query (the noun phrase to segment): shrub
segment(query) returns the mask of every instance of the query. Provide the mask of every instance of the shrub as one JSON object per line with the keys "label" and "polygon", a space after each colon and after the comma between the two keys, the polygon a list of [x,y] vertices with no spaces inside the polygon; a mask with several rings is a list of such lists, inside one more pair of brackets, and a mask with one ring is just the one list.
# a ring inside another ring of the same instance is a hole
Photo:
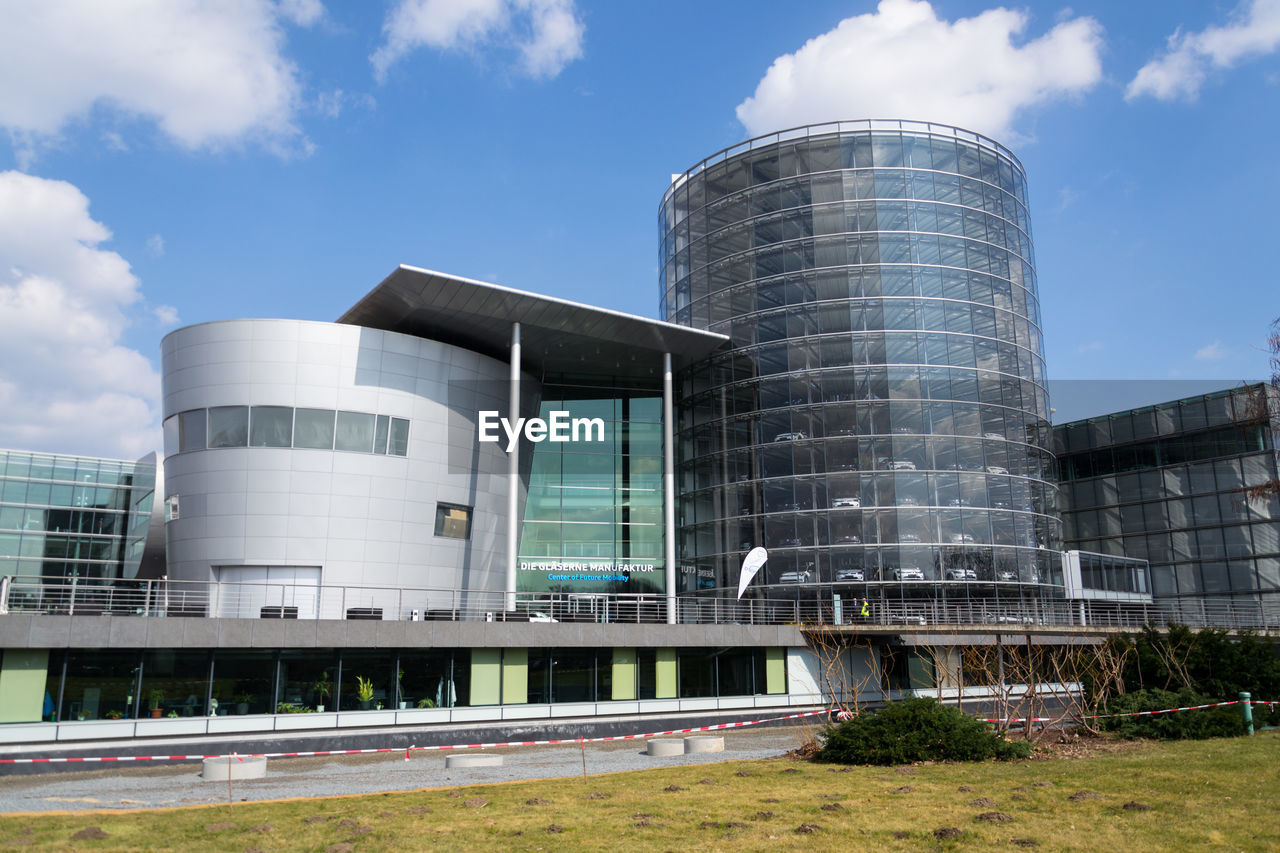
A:
{"label": "shrub", "polygon": [[820,761],[851,764],[887,765],[927,760],[976,761],[994,758],[1004,760],[1027,757],[1031,751],[1030,743],[1005,741],[986,724],[953,707],[942,705],[930,698],[911,698],[891,703],[876,712],[862,715],[828,728],[819,735],[823,745],[815,758]]}
{"label": "shrub", "polygon": [[[1205,739],[1214,737],[1237,736],[1244,734],[1241,710],[1238,705],[1224,707],[1153,715],[1109,718],[1101,721],[1101,728],[1127,738],[1143,737],[1163,740],[1186,739]],[[1115,696],[1099,713],[1115,714],[1157,710],[1206,704],[1217,701],[1185,688],[1176,692],[1156,689],[1141,690]]]}

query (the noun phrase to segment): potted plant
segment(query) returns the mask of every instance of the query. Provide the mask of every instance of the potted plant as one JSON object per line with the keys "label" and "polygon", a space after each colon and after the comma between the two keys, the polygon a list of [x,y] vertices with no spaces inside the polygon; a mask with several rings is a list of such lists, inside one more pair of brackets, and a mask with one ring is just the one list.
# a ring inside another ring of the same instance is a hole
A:
{"label": "potted plant", "polygon": [[149,691],[148,698],[148,705],[151,718],[160,718],[162,714],[160,706],[165,697],[164,691],[159,688],[153,688]]}
{"label": "potted plant", "polygon": [[430,698],[425,697],[417,701],[416,707],[420,709],[431,709],[436,707],[436,704],[434,700]]}
{"label": "potted plant", "polygon": [[322,674],[322,678],[316,681],[312,685],[312,690],[314,695],[316,712],[324,712],[326,705],[326,701],[331,694],[332,690],[332,683],[328,672],[327,671]]}
{"label": "potted plant", "polygon": [[106,712],[103,715],[105,719],[114,720],[118,720],[123,718],[123,711],[113,709]]}
{"label": "potted plant", "polygon": [[253,698],[252,694],[244,693],[240,693],[235,696],[236,708],[237,715],[244,715],[248,713],[249,704]]}
{"label": "potted plant", "polygon": [[368,710],[373,697],[374,689],[371,679],[367,679],[357,675],[357,685],[356,695],[362,710]]}

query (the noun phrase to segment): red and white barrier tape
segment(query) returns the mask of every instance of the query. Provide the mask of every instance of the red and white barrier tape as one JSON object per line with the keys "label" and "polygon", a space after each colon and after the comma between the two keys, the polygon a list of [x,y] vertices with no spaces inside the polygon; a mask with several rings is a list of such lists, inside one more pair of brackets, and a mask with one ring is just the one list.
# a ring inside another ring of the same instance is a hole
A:
{"label": "red and white barrier tape", "polygon": [[[1096,715],[1088,715],[1074,719],[1096,719],[1154,715],[1242,704],[1242,700],[1231,700],[1222,702],[1157,710]],[[1064,718],[1038,717],[1034,718],[977,718],[982,721],[993,723],[1057,722]],[[1250,705],[1280,705],[1280,701],[1256,700],[1249,700]]]}
{"label": "red and white barrier tape", "polygon": [[[245,753],[254,757],[277,758],[308,757],[404,752],[407,761],[411,752],[573,744],[631,740],[680,734],[731,729],[822,715],[827,715],[831,711],[821,710],[761,719],[639,734],[599,737],[460,744],[399,748],[378,748],[262,753]],[[231,757],[224,754],[190,754],[186,755],[104,756],[27,758],[0,758],[0,764],[102,763],[108,762],[164,761],[175,760],[184,761]]]}

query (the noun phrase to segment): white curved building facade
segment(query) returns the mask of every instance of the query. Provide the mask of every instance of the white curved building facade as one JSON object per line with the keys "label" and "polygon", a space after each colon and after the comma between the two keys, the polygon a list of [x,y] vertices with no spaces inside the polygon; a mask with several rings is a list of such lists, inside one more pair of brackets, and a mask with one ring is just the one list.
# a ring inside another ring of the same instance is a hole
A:
{"label": "white curved building facade", "polygon": [[[468,349],[399,333],[332,323],[257,319],[205,323],[176,330],[163,340],[168,569],[170,579],[263,584],[260,593],[242,585],[236,599],[211,605],[222,616],[257,616],[276,606],[304,618],[321,605],[318,588],[351,587],[341,602],[324,602],[324,609],[367,610],[371,618],[408,618],[410,608],[457,606],[452,590],[499,591],[503,589],[507,490],[505,455],[499,445],[475,443],[476,409],[502,409],[509,365]],[[399,589],[442,590],[439,600],[402,600]]]}

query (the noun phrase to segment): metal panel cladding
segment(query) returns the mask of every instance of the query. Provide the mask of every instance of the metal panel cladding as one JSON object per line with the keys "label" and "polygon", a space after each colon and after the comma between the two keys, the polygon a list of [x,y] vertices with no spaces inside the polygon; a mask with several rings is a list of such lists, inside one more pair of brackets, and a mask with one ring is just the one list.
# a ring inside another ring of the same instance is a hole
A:
{"label": "metal panel cladding", "polygon": [[680,555],[684,590],[734,587],[743,554],[759,544],[771,551],[764,582],[777,592],[831,583],[853,597],[1018,597],[1058,593],[1060,525],[1056,512],[1042,338],[1024,169],[1012,152],[988,138],[952,127],[903,121],[858,121],[809,126],[756,138],[714,155],[673,180],[659,209],[661,309],[666,320],[731,335],[731,348],[683,371],[679,377]]}

